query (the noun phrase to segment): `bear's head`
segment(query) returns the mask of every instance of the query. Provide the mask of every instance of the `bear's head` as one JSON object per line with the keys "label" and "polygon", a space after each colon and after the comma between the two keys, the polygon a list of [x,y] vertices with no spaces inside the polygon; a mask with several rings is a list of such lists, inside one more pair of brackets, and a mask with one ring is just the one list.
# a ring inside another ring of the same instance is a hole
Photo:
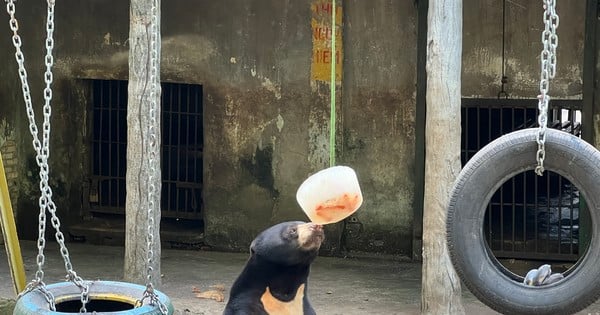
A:
{"label": "bear's head", "polygon": [[300,221],[292,221],[280,223],[269,228],[262,232],[255,238],[250,247],[251,255],[274,262],[286,265],[309,264],[316,258],[320,247],[324,239],[324,234],[322,225],[311,223],[307,223]]}

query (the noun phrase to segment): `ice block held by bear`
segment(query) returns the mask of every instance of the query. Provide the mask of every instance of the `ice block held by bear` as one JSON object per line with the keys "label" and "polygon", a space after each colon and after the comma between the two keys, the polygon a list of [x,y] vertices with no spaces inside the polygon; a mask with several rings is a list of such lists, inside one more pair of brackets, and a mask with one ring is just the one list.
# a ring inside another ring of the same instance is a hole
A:
{"label": "ice block held by bear", "polygon": [[296,197],[297,201],[312,222],[319,224],[327,224],[339,222],[356,212],[362,203],[363,198],[355,171],[351,168],[347,166],[334,166],[329,168],[322,170],[312,175],[301,184],[297,192]]}

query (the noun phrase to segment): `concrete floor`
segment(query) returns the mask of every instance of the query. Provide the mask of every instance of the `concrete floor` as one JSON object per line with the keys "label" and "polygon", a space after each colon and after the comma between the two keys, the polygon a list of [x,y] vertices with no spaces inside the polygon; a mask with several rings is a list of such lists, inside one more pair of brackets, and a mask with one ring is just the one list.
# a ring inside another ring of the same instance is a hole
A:
{"label": "concrete floor", "polygon": [[[420,314],[420,264],[387,259],[363,258],[340,258],[318,257],[312,268],[310,281],[309,294],[314,307],[319,314],[335,315],[370,314]],[[247,254],[168,249],[164,249],[162,259],[163,284],[161,290],[170,297],[176,309],[176,314],[221,314],[226,303],[212,300],[196,298],[192,290],[193,286],[207,291],[211,286],[222,284],[227,290],[236,278],[247,258]],[[82,243],[69,243],[68,246],[75,271],[84,279],[121,280],[122,268],[123,247],[90,245]],[[45,283],[61,282],[64,277],[64,266],[56,245],[52,243],[47,245],[46,254]],[[14,298],[5,251],[0,251],[0,298]],[[35,242],[23,241],[21,245],[29,282],[36,269],[35,258],[37,252]],[[463,301],[467,314],[498,314],[477,300],[464,288]],[[579,314],[600,314],[600,303],[596,303]]]}

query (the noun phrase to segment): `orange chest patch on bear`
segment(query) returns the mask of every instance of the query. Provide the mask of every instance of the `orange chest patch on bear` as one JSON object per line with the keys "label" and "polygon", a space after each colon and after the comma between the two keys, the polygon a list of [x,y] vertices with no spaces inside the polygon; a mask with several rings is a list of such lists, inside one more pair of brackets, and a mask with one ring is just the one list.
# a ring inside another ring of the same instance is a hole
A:
{"label": "orange chest patch on bear", "polygon": [[303,304],[304,290],[305,284],[299,285],[299,287],[294,298],[290,302],[285,302],[278,299],[271,294],[269,287],[266,288],[265,293],[261,297],[261,301],[266,312],[271,315],[294,315],[303,314]]}

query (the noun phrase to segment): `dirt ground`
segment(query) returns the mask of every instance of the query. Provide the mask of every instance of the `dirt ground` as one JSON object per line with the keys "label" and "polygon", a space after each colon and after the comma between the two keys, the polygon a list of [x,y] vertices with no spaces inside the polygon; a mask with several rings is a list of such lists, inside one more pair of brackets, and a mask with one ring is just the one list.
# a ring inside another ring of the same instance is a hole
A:
{"label": "dirt ground", "polygon": [[[312,268],[309,286],[309,296],[318,314],[334,315],[373,314],[420,314],[420,300],[421,264],[382,258],[342,258],[318,257]],[[187,250],[163,249],[162,262],[162,285],[159,289],[170,297],[176,310],[175,314],[221,314],[225,306],[224,302],[197,298],[192,291],[194,287],[203,290],[210,290],[211,286],[220,285],[225,287],[225,302],[227,298],[227,290],[232,284],[247,259],[247,254]],[[111,246],[99,246],[71,242],[68,246],[74,269],[85,280],[121,280],[124,251],[123,247]],[[45,283],[54,283],[64,280],[64,266],[56,244],[47,244],[46,254]],[[15,295],[13,291],[5,251],[0,251],[0,298],[14,299]],[[463,288],[463,301],[467,314],[498,314],[480,302],[467,290]],[[23,241],[21,245],[29,281],[36,270],[35,259],[37,252],[35,242]],[[600,314],[600,303],[596,303],[579,314]]]}

